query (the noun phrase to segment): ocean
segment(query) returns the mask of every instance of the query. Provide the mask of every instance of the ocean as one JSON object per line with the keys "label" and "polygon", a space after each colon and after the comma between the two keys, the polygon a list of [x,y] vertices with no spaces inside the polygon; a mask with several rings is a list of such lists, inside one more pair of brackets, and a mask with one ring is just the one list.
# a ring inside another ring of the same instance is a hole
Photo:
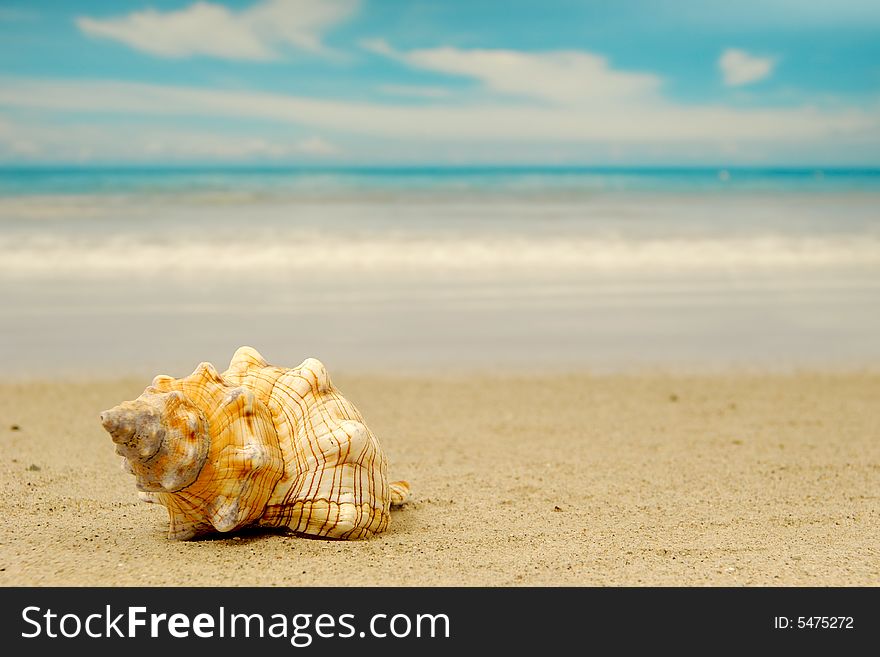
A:
{"label": "ocean", "polygon": [[236,347],[249,343],[274,362],[293,365],[310,355],[323,359],[333,371],[398,372],[624,370],[875,368],[880,361],[880,170],[758,169],[469,168],[329,169],[262,168],[101,169],[83,168],[0,169],[0,356],[9,377],[184,374],[205,359],[222,368]]}

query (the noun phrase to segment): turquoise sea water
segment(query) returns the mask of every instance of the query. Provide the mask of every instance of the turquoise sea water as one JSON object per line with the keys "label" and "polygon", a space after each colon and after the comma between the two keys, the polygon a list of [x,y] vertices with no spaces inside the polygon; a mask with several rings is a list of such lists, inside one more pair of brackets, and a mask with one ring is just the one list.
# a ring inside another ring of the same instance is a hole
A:
{"label": "turquoise sea water", "polygon": [[760,367],[877,367],[880,357],[880,170],[756,169],[92,169],[0,169],[0,357],[11,375],[156,373],[182,374],[204,359],[222,364],[240,344],[252,344],[273,360],[290,363],[316,355],[338,370],[585,369]]}
{"label": "turquoise sea water", "polygon": [[880,169],[802,168],[619,168],[604,167],[584,168],[547,167],[525,168],[348,168],[326,169],[268,168],[123,168],[0,168],[0,195],[19,194],[186,193],[234,190],[253,194],[392,191],[483,192],[541,193],[556,192],[610,192],[614,191],[684,193],[713,192],[784,192],[807,193],[862,191],[880,191]]}

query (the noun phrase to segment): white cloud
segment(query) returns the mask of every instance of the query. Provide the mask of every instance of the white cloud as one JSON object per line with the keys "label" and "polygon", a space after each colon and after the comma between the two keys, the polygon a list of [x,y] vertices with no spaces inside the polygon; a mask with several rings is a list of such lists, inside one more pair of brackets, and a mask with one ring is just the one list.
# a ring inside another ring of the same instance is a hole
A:
{"label": "white cloud", "polygon": [[178,131],[159,131],[151,130],[137,139],[133,145],[132,150],[139,149],[139,154],[146,158],[193,159],[244,160],[256,158],[274,159],[286,156],[295,150],[292,146],[258,137],[238,137]]}
{"label": "white cloud", "polygon": [[317,135],[296,141],[279,131],[271,137],[257,134],[227,134],[160,126],[141,126],[135,131],[125,124],[107,125],[84,123],[65,125],[42,125],[30,122],[11,122],[0,119],[0,160],[15,161],[87,161],[98,160],[163,161],[212,161],[227,162],[277,160],[282,161],[306,161],[340,154],[337,147]]}
{"label": "white cloud", "polygon": [[880,119],[876,107],[869,111],[850,108],[824,109],[809,106],[785,108],[733,108],[720,105],[683,105],[666,102],[642,103],[619,103],[613,106],[534,106],[490,101],[472,105],[437,103],[421,105],[327,100],[279,94],[103,81],[59,81],[0,78],[0,107],[39,109],[69,113],[110,114],[129,116],[210,116],[296,124],[320,131],[421,142],[504,142],[523,143],[553,142],[646,143],[761,141],[781,142],[858,136],[876,140],[880,129]]}
{"label": "white cloud", "polygon": [[414,50],[405,52],[397,51],[381,38],[361,42],[361,46],[371,52],[399,60],[414,68],[477,79],[491,92],[535,98],[561,105],[608,104],[629,100],[652,98],[660,87],[661,79],[649,73],[619,71],[611,68],[606,58],[593,53],[580,51],[560,51],[537,53],[497,49],[493,50],[483,49],[465,50],[449,47]]}
{"label": "white cloud", "polygon": [[140,147],[139,155],[147,159],[160,156],[176,160],[189,160],[212,159],[224,161],[258,160],[262,159],[275,160],[295,159],[301,155],[308,159],[333,155],[339,152],[333,145],[319,137],[310,137],[297,142],[254,136],[190,132],[177,130],[152,130],[143,135],[135,145]]}
{"label": "white cloud", "polygon": [[740,86],[753,83],[769,77],[773,71],[776,61],[772,58],[755,56],[742,50],[730,48],[724,51],[717,62],[723,76],[724,82],[727,86]]}
{"label": "white cloud", "polygon": [[369,39],[364,39],[360,41],[360,46],[367,51],[382,55],[389,56],[395,55],[395,51],[388,43],[385,39],[379,38],[373,38]]}
{"label": "white cloud", "polygon": [[299,142],[296,146],[296,151],[304,154],[316,156],[326,156],[338,153],[338,149],[332,144],[320,137],[314,136]]}
{"label": "white cloud", "polygon": [[161,12],[151,8],[121,17],[104,19],[81,17],[75,21],[79,29],[87,35],[119,41],[137,50],[164,57],[177,58],[199,55],[236,60],[267,60],[279,57],[277,46],[286,45],[314,53],[326,53],[320,37],[327,29],[351,16],[358,8],[359,0],[264,0],[241,11],[235,12],[221,5],[201,1],[177,11]]}

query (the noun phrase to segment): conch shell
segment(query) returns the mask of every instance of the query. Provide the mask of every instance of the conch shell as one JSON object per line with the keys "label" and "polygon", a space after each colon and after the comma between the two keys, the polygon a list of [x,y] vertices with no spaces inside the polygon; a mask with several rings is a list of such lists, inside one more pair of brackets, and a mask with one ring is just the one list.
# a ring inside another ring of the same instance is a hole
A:
{"label": "conch shell", "polygon": [[390,506],[404,503],[410,489],[406,481],[388,483],[386,456],[356,408],[333,385],[323,364],[312,357],[293,369],[270,366],[254,348],[244,347],[237,350],[227,370],[221,374],[209,363],[201,363],[191,375],[180,379],[159,375],[137,400],[125,402],[101,414],[101,423],[111,435],[125,468],[135,475],[141,499],[166,506],[170,518],[169,538],[181,540],[216,531],[229,532],[246,526],[285,527],[297,533],[328,538],[348,539],[365,538],[387,529]]}

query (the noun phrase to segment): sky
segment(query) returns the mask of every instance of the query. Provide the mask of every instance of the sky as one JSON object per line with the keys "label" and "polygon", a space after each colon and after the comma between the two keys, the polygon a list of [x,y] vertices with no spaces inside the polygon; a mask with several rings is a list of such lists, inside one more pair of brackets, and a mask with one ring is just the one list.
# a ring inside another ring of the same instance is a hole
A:
{"label": "sky", "polygon": [[617,0],[613,2],[558,0],[238,0],[234,1],[144,0],[0,0],[0,165],[99,164],[256,164],[339,165],[880,166],[880,2],[873,0],[804,1]]}

